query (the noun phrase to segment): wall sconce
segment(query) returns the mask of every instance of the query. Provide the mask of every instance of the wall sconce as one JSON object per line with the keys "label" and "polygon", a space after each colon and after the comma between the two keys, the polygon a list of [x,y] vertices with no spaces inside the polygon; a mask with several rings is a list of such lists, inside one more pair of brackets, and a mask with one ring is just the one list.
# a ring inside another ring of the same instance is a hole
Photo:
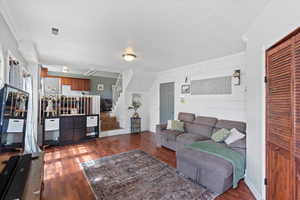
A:
{"label": "wall sconce", "polygon": [[233,74],[233,84],[237,86],[240,85],[240,81],[241,71],[239,70],[235,70]]}

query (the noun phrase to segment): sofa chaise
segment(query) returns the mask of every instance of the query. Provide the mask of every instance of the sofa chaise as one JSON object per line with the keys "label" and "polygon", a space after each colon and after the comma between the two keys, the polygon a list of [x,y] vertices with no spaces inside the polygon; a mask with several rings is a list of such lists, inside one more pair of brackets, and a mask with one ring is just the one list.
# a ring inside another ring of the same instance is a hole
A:
{"label": "sofa chaise", "polygon": [[[180,132],[166,129],[167,125],[165,124],[156,126],[156,141],[158,146],[163,146],[172,150],[176,151],[177,166],[178,170],[198,183],[206,187],[211,191],[220,194],[232,187],[233,173],[233,167],[230,162],[219,157],[187,147],[186,145],[199,141],[205,141],[214,142],[210,138],[214,132],[222,128],[230,129],[235,128],[246,135],[246,123],[237,121],[223,120],[219,120],[216,118],[210,117],[196,116],[191,113],[179,113],[178,120],[184,122],[184,132]],[[229,145],[222,143],[221,144],[241,154],[246,158],[246,137]]]}

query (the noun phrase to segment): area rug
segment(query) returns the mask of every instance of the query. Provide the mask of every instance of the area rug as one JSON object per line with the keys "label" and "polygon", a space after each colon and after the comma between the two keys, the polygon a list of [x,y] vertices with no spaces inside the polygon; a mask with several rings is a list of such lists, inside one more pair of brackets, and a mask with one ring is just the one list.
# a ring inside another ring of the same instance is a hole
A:
{"label": "area rug", "polygon": [[215,195],[200,185],[194,183],[175,169],[140,150],[135,150],[133,151],[127,152],[86,162],[81,164],[87,179],[95,195],[96,199],[103,200],[211,200],[215,198]]}

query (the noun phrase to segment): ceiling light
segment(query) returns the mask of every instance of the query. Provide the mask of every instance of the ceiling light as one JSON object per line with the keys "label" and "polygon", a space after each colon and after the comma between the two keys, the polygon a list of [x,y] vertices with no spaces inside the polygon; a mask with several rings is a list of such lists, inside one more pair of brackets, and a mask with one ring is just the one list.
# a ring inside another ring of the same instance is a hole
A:
{"label": "ceiling light", "polygon": [[130,62],[136,59],[137,56],[135,54],[132,48],[128,47],[127,49],[126,47],[124,54],[122,56],[125,61]]}
{"label": "ceiling light", "polygon": [[67,66],[63,66],[62,71],[62,72],[66,73],[69,72],[69,68]]}

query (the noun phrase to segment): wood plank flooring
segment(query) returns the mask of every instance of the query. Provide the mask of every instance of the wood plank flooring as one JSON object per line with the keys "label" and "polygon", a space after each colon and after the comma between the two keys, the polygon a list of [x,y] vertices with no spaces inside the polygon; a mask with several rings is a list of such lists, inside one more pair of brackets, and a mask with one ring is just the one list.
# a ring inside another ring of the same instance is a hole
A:
{"label": "wood plank flooring", "polygon": [[[133,135],[125,135],[101,138],[88,142],[82,144],[51,148],[46,150],[45,158],[44,179],[44,191],[42,195],[42,200],[58,200],[56,199],[65,200],[95,200],[94,196],[86,179],[80,167],[79,163],[111,155],[136,149],[140,149],[151,154],[160,160],[176,168],[176,157],[174,152],[165,148],[156,148],[153,133],[146,132],[141,134]],[[232,189],[217,198],[217,200],[253,200],[255,199],[244,182],[242,181],[237,189]]]}

